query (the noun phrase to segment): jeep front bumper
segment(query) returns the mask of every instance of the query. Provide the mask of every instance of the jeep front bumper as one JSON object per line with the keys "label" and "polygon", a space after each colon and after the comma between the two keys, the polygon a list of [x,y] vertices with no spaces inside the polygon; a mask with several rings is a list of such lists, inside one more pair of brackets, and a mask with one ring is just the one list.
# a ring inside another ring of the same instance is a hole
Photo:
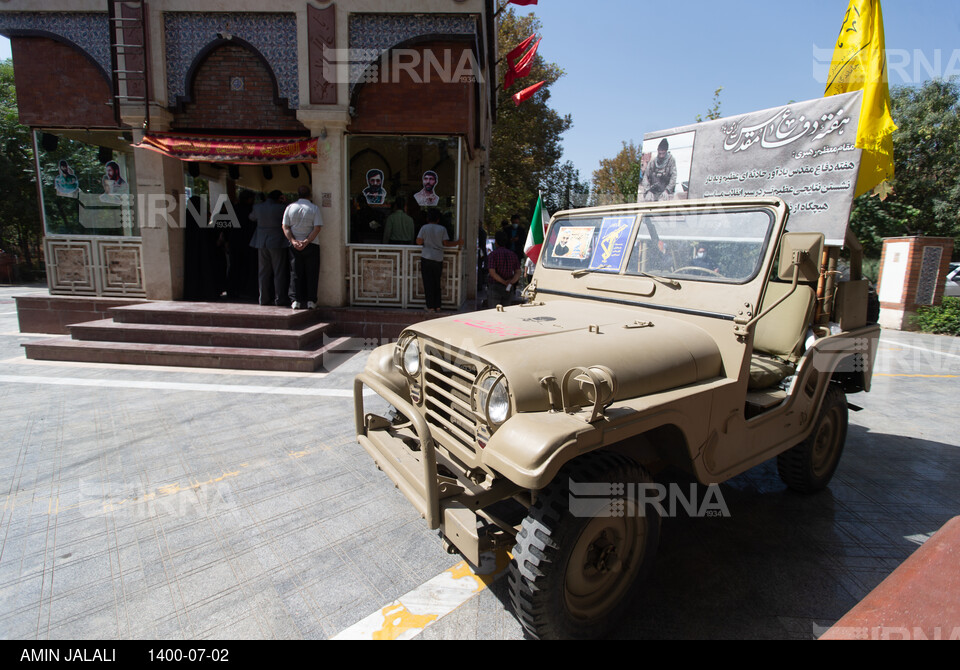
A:
{"label": "jeep front bumper", "polygon": [[[482,526],[499,525],[481,510],[485,507],[519,493],[523,489],[504,479],[473,481],[461,466],[437,448],[430,426],[412,403],[398,394],[383,380],[369,370],[357,375],[354,384],[354,406],[357,440],[383,471],[426,521],[429,528],[440,530],[444,537],[475,565],[480,565],[480,553],[493,550],[504,544],[502,532],[483,532]],[[364,412],[363,386],[368,387],[394,407],[408,421],[398,424],[385,417]],[[499,524],[500,529],[509,534],[511,530]]]}

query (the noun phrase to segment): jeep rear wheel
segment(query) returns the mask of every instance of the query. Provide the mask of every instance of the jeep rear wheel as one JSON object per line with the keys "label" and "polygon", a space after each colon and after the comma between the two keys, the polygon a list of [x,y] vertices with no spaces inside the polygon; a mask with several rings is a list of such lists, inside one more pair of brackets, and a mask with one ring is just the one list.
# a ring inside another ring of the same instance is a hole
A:
{"label": "jeep rear wheel", "polygon": [[804,493],[819,491],[827,487],[835,472],[840,460],[846,438],[848,423],[848,408],[845,394],[840,386],[832,383],[827,390],[814,430],[806,440],[778,456],[777,465],[779,476],[789,488]]}
{"label": "jeep rear wheel", "polygon": [[[548,488],[541,491],[521,527],[508,577],[513,607],[522,625],[531,636],[542,639],[587,639],[602,636],[629,604],[633,595],[651,566],[658,542],[660,519],[652,505],[639,506],[644,491],[638,486],[652,481],[645,470],[631,460],[615,454],[598,453],[588,455],[565,467]],[[582,484],[595,484],[584,489]]]}

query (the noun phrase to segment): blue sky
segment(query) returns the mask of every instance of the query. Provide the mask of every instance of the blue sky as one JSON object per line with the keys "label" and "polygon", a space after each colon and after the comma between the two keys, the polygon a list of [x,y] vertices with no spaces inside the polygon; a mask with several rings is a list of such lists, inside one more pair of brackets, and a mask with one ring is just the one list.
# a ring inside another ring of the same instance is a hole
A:
{"label": "blue sky", "polygon": [[[685,0],[678,2],[639,0],[541,0],[537,7],[514,7],[519,14],[534,12],[542,23],[540,54],[568,73],[551,90],[550,105],[560,113],[572,115],[574,127],[564,135],[565,160],[571,160],[587,181],[602,159],[615,156],[625,140],[640,143],[645,133],[689,124],[712,107],[714,91],[721,86],[721,114],[729,116],[822,96],[827,65],[849,0]],[[917,84],[933,76],[960,75],[960,3],[956,0],[882,0],[892,84]],[[10,56],[9,42],[0,36],[0,60]]]}
{"label": "blue sky", "polygon": [[[826,70],[849,0],[805,0],[791,3],[778,0],[686,0],[678,2],[639,0],[603,0],[591,4],[576,0],[541,0],[536,8],[516,8],[523,15],[530,9],[541,21],[543,38],[539,53],[568,73],[551,88],[550,105],[560,113],[572,115],[574,127],[564,135],[565,160],[572,160],[584,181],[589,179],[601,159],[616,156],[625,140],[640,144],[645,133],[693,123],[697,114],[705,115],[712,105],[714,91],[721,86],[721,115],[729,116],[823,96]],[[882,0],[891,85],[920,83],[934,75],[960,75],[960,3],[955,0]]]}

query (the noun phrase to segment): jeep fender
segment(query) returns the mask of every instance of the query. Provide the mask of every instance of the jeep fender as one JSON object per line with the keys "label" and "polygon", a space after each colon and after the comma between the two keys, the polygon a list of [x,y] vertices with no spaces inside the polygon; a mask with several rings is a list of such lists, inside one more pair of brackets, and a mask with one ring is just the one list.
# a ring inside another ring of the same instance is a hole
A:
{"label": "jeep fender", "polygon": [[370,354],[365,365],[365,372],[378,380],[397,395],[405,398],[409,397],[407,381],[394,364],[394,357],[395,345],[389,344],[378,347]]}
{"label": "jeep fender", "polygon": [[664,426],[682,426],[684,415],[680,412],[670,410],[641,415],[631,408],[622,408],[618,411],[610,408],[608,415],[592,424],[586,422],[581,415],[553,412],[522,413],[510,418],[491,438],[482,452],[482,463],[524,489],[540,490],[551,482],[563,465],[581,455],[602,448],[611,446]]}

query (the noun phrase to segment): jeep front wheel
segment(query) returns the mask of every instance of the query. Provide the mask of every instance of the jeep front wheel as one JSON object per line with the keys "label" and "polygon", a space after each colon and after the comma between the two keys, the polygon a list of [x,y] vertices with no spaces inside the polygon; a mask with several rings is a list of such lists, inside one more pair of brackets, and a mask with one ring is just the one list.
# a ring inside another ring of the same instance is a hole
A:
{"label": "jeep front wheel", "polygon": [[845,443],[848,425],[848,408],[845,394],[839,384],[831,383],[825,395],[817,421],[813,431],[807,439],[777,457],[777,466],[780,477],[789,488],[802,493],[810,493],[826,488],[834,474],[839,463]]}
{"label": "jeep front wheel", "polygon": [[615,454],[599,453],[585,456],[564,468],[549,487],[541,491],[523,523],[517,539],[509,575],[511,598],[515,612],[528,634],[539,639],[589,639],[602,636],[629,605],[633,595],[651,566],[658,542],[660,519],[655,507],[645,503],[643,485],[652,482],[645,470],[631,460]]}

